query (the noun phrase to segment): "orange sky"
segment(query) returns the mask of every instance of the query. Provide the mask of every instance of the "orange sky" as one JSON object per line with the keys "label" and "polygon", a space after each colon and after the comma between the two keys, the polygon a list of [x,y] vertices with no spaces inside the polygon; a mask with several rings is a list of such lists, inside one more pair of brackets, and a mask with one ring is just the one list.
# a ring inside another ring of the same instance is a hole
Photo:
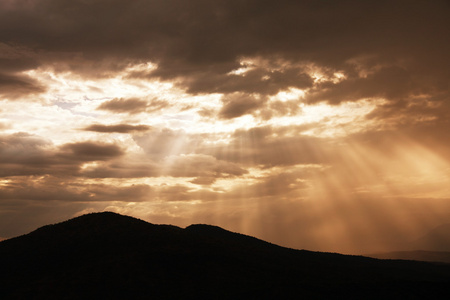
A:
{"label": "orange sky", "polygon": [[449,1],[321,1],[91,0],[9,0],[0,2],[0,237],[6,238],[26,233],[39,226],[60,221],[89,212],[109,210],[137,217],[153,223],[168,223],[184,227],[193,223],[208,223],[261,238],[285,246],[314,250],[359,253],[397,248],[437,226],[450,222],[450,42]]}

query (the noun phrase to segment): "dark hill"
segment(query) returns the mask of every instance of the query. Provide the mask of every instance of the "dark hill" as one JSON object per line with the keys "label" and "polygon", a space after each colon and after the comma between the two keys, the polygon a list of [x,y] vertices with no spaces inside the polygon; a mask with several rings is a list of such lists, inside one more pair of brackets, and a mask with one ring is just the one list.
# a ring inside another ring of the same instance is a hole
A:
{"label": "dark hill", "polygon": [[441,262],[450,264],[450,252],[438,251],[431,251],[417,250],[415,251],[400,251],[380,253],[372,254],[368,254],[367,256],[376,258],[385,259],[396,259],[413,260],[422,261],[437,262]]}
{"label": "dark hill", "polygon": [[185,229],[167,225],[154,225],[134,218],[106,212],[86,215],[54,225],[45,226],[27,235],[0,242],[0,299],[168,299],[212,299],[225,298],[230,299],[321,298],[346,298],[382,299],[391,298],[426,299],[448,298],[450,294],[450,266],[421,262],[373,259],[364,257],[288,249],[247,236],[230,232],[218,227],[205,225],[191,225]]}

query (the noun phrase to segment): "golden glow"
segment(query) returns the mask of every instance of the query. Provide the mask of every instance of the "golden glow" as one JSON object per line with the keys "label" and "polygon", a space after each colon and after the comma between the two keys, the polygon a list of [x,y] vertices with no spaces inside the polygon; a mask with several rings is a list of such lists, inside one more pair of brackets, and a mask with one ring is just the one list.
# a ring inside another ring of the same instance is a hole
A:
{"label": "golden glow", "polygon": [[[397,233],[410,237],[420,231],[423,224],[430,226],[444,220],[446,210],[442,200],[450,194],[450,165],[447,159],[429,147],[399,133],[382,147],[375,143],[369,144],[355,136],[391,126],[396,123],[381,123],[375,118],[366,117],[385,102],[383,98],[371,98],[331,105],[326,103],[306,104],[305,99],[310,90],[289,88],[266,98],[265,107],[281,103],[295,107],[291,112],[263,119],[257,110],[229,120],[216,117],[222,106],[222,94],[188,95],[173,84],[130,77],[133,72],[150,72],[158,66],[150,63],[129,66],[122,72],[104,79],[87,79],[72,73],[38,69],[25,73],[48,87],[47,92],[39,96],[40,101],[24,104],[20,101],[2,103],[0,122],[13,124],[3,129],[4,133],[30,132],[49,141],[47,149],[56,149],[63,144],[88,141],[116,144],[127,154],[110,161],[89,161],[82,163],[76,172],[91,174],[98,172],[118,172],[117,177],[80,177],[60,180],[57,175],[8,178],[0,181],[0,186],[7,192],[14,189],[16,180],[28,189],[45,190],[46,186],[54,187],[54,199],[84,199],[85,207],[75,214],[101,210],[110,210],[135,216],[156,223],[168,223],[184,226],[194,223],[210,223],[292,247],[327,251],[362,252],[368,249],[389,249],[394,238],[386,235],[388,225],[394,227]],[[101,104],[111,100],[136,98],[151,104],[154,99],[168,102],[160,108],[129,113],[114,113],[98,109]],[[144,132],[107,133],[82,130],[92,124],[129,124],[148,125],[150,129]],[[277,63],[261,59],[241,60],[241,67],[229,74],[243,76],[256,67],[282,71],[288,62]],[[316,84],[326,82],[337,83],[347,78],[342,71],[333,72],[311,65],[306,67]],[[256,128],[270,128],[267,134],[251,131]],[[419,106],[428,100],[424,96],[416,98]],[[284,229],[292,227],[298,228],[297,235]],[[212,113],[210,117],[200,113],[206,110]],[[425,117],[415,122],[433,121]],[[371,243],[364,235],[373,235]],[[69,195],[58,195],[64,189]]]}
{"label": "golden glow", "polygon": [[228,75],[236,75],[245,76],[245,72],[246,73],[254,69],[255,67],[255,63],[250,59],[244,59],[240,61],[240,65],[241,67],[228,73]]}
{"label": "golden glow", "polygon": [[284,101],[302,99],[305,95],[305,91],[303,90],[298,89],[294,88],[290,88],[286,91],[282,91],[275,95],[276,96],[271,97],[271,100],[279,100]]}

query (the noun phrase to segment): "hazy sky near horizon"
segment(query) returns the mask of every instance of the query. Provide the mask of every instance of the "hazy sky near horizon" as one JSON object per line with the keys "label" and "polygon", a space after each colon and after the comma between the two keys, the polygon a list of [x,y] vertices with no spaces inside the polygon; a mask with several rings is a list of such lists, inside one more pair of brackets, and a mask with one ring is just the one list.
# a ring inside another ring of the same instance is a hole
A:
{"label": "hazy sky near horizon", "polygon": [[450,3],[445,0],[335,1],[239,0],[1,0],[0,5],[0,237],[10,237],[28,232],[39,226],[64,220],[88,212],[108,210],[137,217],[153,223],[168,223],[181,226],[197,223],[213,224],[286,246],[327,251],[357,252],[378,249],[415,237],[450,220]]}

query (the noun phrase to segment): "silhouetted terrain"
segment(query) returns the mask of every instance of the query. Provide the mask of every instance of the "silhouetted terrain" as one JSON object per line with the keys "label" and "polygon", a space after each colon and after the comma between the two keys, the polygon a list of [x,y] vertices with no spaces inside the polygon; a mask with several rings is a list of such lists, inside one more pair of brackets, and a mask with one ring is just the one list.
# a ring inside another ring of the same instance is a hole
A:
{"label": "silhouetted terrain", "polygon": [[380,253],[373,254],[369,254],[366,256],[382,259],[396,259],[413,260],[433,262],[439,262],[450,263],[450,252],[436,251],[415,250],[417,251],[399,251]]}
{"label": "silhouetted terrain", "polygon": [[247,236],[230,232],[215,226],[201,225],[192,225],[184,229],[168,225],[155,225],[130,217],[106,212],[86,215],[59,224],[45,226],[29,234],[0,242],[0,265],[1,299],[157,299],[166,298],[215,299],[219,298],[238,299],[314,298],[405,299],[444,299],[450,297],[450,265],[394,260],[381,260],[365,257],[295,250],[281,247]]}

